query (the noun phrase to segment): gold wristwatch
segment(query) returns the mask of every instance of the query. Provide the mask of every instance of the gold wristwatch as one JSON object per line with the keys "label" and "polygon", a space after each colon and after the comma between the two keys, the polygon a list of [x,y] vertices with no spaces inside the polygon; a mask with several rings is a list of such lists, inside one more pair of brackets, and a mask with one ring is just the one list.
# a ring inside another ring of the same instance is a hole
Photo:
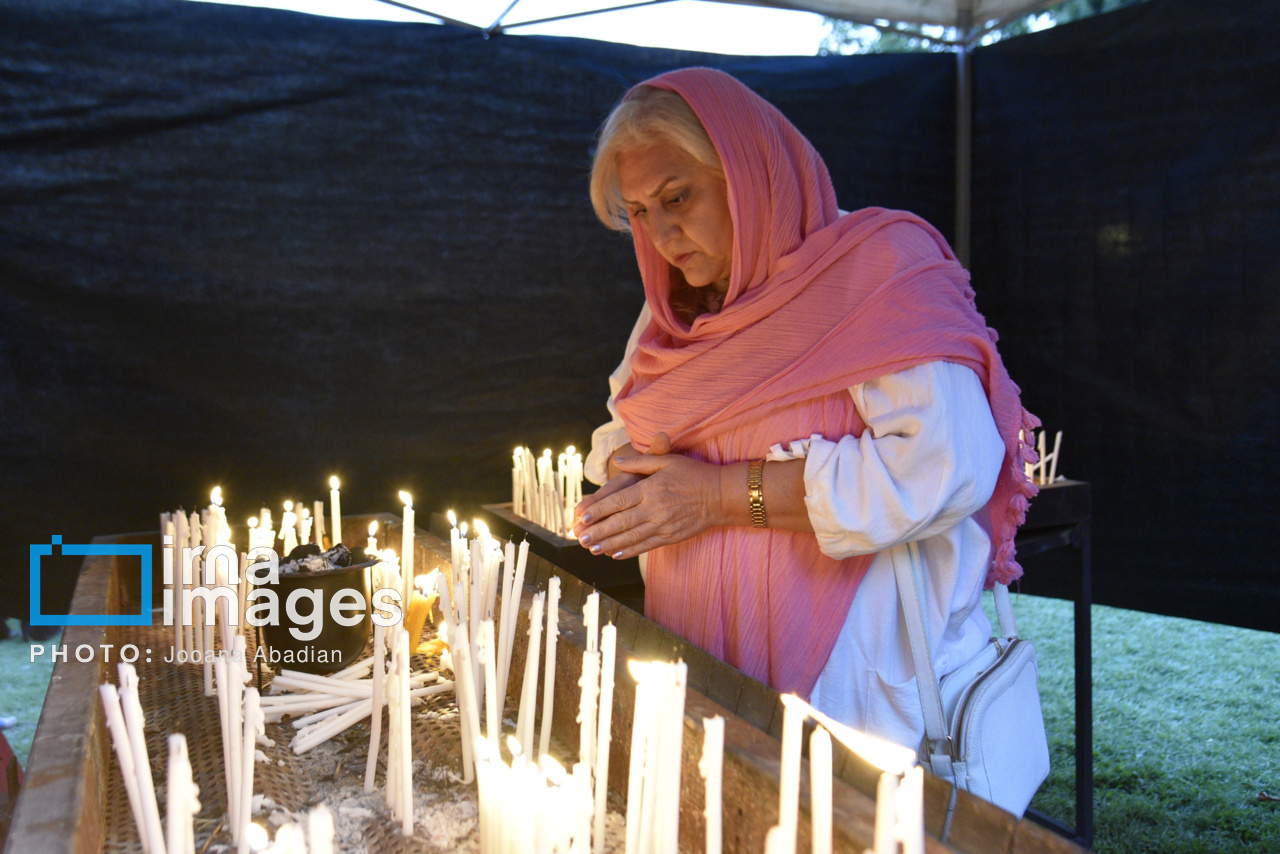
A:
{"label": "gold wristwatch", "polygon": [[749,463],[747,473],[749,508],[753,528],[767,528],[767,519],[764,505],[763,486],[762,480],[764,460],[756,460]]}

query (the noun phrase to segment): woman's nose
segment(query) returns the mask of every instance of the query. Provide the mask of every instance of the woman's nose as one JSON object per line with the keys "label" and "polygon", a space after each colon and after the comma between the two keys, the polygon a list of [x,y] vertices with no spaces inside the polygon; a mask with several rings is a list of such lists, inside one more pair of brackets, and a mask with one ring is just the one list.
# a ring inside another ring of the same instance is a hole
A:
{"label": "woman's nose", "polygon": [[651,215],[651,225],[655,242],[660,246],[680,232],[677,219],[669,213],[660,212]]}

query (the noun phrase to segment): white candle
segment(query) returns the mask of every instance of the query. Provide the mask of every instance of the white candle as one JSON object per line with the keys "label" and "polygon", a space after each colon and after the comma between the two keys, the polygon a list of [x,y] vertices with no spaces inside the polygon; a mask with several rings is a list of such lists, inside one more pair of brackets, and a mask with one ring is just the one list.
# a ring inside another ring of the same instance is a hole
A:
{"label": "white candle", "polygon": [[599,692],[600,654],[598,650],[588,650],[583,653],[582,673],[579,680],[580,702],[577,720],[580,727],[579,760],[589,769],[594,768],[595,750],[597,696]]}
{"label": "white candle", "polygon": [[145,740],[145,715],[139,701],[136,670],[128,663],[119,663],[118,668],[120,687],[119,692],[123,716],[131,747],[145,827],[151,854],[165,854],[164,839]]}
{"label": "white candle", "polygon": [[464,775],[464,782],[470,783],[473,778],[475,754],[480,736],[478,700],[474,682],[474,672],[470,658],[470,640],[466,621],[460,621],[455,627],[456,636],[453,651],[455,678],[458,690],[456,695],[461,719]]}
{"label": "white candle", "polygon": [[249,687],[244,691],[244,705],[241,747],[241,768],[239,801],[238,806],[240,817],[239,825],[241,829],[238,848],[239,854],[249,854],[249,836],[244,831],[251,822],[256,736],[265,732],[263,716],[261,710],[257,688]]}
{"label": "white candle", "polygon": [[500,711],[497,701],[496,668],[496,655],[494,647],[494,625],[492,620],[487,619],[481,622],[481,634],[479,646],[479,660],[483,669],[486,693],[486,736],[493,744],[495,751],[501,731]]}
{"label": "white candle", "polygon": [[832,831],[832,746],[830,733],[818,726],[810,737],[810,775],[812,848],[813,854],[831,854],[833,842]]}
{"label": "white candle", "polygon": [[296,525],[296,515],[293,511],[293,501],[285,501],[281,523],[280,538],[283,542],[283,557],[287,557],[297,546]]}
{"label": "white candle", "polygon": [[315,543],[323,549],[325,532],[324,509],[323,501],[316,499],[313,503],[312,517],[314,522],[314,533]]}
{"label": "white candle", "polygon": [[376,555],[378,551],[376,534],[378,527],[378,523],[376,520],[371,522],[368,528],[368,535],[366,547],[366,553]]}
{"label": "white candle", "polygon": [[399,786],[401,827],[402,834],[407,838],[413,835],[413,804],[412,759],[410,706],[410,640],[406,629],[400,628],[395,631],[398,654],[398,709],[392,711],[399,715],[400,782]]}
{"label": "white candle", "polygon": [[917,765],[906,771],[897,793],[897,821],[898,835],[902,842],[902,854],[925,854],[923,816],[923,768]]}
{"label": "white candle", "polygon": [[1054,447],[1051,456],[1051,462],[1047,482],[1051,484],[1057,479],[1056,470],[1058,462],[1060,448],[1063,434],[1062,431],[1057,431],[1055,435]]}
{"label": "white candle", "polygon": [[168,738],[169,754],[168,769],[167,820],[167,849],[174,854],[186,854],[194,849],[194,832],[192,824],[193,815],[200,810],[199,789],[194,784],[185,735],[172,733]]}
{"label": "white candle", "polygon": [[103,682],[99,687],[106,720],[120,768],[127,796],[139,838],[142,842],[144,851],[150,853],[150,843],[147,833],[147,824],[139,789],[139,778],[134,764],[132,743],[123,716],[119,694],[115,685]]}
{"label": "white candle", "polygon": [[897,776],[888,772],[883,772],[880,776],[877,790],[875,827],[874,832],[875,854],[898,854],[896,826],[897,822],[896,809]]}
{"label": "white candle", "polygon": [[377,760],[380,753],[383,694],[385,628],[380,624],[375,624],[372,672],[372,701],[373,705],[369,751],[366,766],[364,789],[367,794],[373,792]]}
{"label": "white candle", "polygon": [[497,681],[501,695],[499,705],[505,708],[505,700],[508,692],[509,670],[513,638],[512,625],[517,619],[520,607],[519,595],[513,596],[516,553],[515,544],[509,539],[505,545],[501,581],[501,611],[499,615],[498,666]]}
{"label": "white candle", "polygon": [[167,521],[165,527],[164,544],[165,574],[165,581],[170,599],[168,611],[172,619],[173,633],[173,653],[172,658],[176,660],[178,651],[182,649],[182,609],[181,604],[183,587],[181,583],[181,548],[177,542],[176,527],[174,521]]}
{"label": "white candle", "polygon": [[699,764],[699,771],[704,780],[705,801],[704,814],[706,831],[705,840],[706,854],[720,854],[722,847],[722,795],[724,728],[724,718],[717,716],[703,719],[704,736],[702,752]]}
{"label": "white candle", "polygon": [[797,836],[801,747],[805,714],[803,701],[793,695],[785,695],[781,698],[784,704],[784,714],[780,779],[779,825],[781,829],[781,851],[785,854],[794,854]]}
{"label": "white candle", "polygon": [[551,720],[553,715],[556,662],[556,649],[558,633],[558,616],[561,580],[553,576],[548,583],[547,619],[544,688],[541,727],[539,745],[539,758],[549,755],[551,731]]}
{"label": "white candle", "polygon": [[308,818],[308,831],[310,854],[334,854],[333,839],[335,829],[332,813],[326,804],[321,803],[310,811]]}
{"label": "white candle", "polygon": [[299,542],[304,545],[309,543],[312,523],[310,510],[304,506],[300,510],[298,519],[299,535]]}
{"label": "white candle", "polygon": [[415,516],[411,494],[401,490],[399,496],[404,503],[401,562],[401,573],[403,602],[406,609],[411,600],[415,544]]}
{"label": "white candle", "polygon": [[537,689],[537,681],[541,651],[540,644],[545,593],[538,593],[533,598],[529,614],[528,644],[526,650],[526,661],[517,720],[517,737],[520,743],[522,756],[533,756],[534,707]]}
{"label": "white candle", "polygon": [[[203,638],[203,646],[204,654],[203,659],[204,697],[214,697],[213,672],[212,665],[214,657],[214,624],[208,619],[208,615],[204,615]],[[202,606],[202,615],[205,610]]]}
{"label": "white candle", "polygon": [[607,808],[608,777],[611,736],[612,699],[614,690],[616,659],[616,627],[611,623],[604,627],[601,633],[601,652],[602,658],[600,688],[599,715],[596,745],[594,824],[594,854],[603,854]]}
{"label": "white candle", "polygon": [[331,476],[330,483],[331,532],[331,545],[335,546],[342,541],[341,526],[341,517],[339,483],[337,476]]}

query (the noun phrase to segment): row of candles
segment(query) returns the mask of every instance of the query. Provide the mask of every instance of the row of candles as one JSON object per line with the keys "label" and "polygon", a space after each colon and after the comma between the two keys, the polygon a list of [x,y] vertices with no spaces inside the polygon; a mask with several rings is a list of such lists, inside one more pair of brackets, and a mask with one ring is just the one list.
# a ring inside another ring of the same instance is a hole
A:
{"label": "row of candles", "polygon": [[[406,590],[421,616],[439,599],[443,620],[438,632],[450,645],[440,665],[456,673],[456,685],[429,673],[412,675],[410,661],[422,624],[408,607],[406,624],[417,623],[417,631],[375,629],[374,656],[327,677],[281,671],[271,695],[260,698],[246,683],[243,635],[223,635],[224,646],[242,653],[218,664],[219,704],[228,716],[223,722],[229,815],[241,851],[252,831],[247,812],[252,798],[252,746],[264,720],[296,715],[293,748],[300,754],[369,716],[374,711],[365,787],[372,792],[383,706],[390,707],[386,800],[406,836],[412,833],[412,764],[409,707],[416,698],[453,689],[460,711],[465,781],[478,779],[482,852],[577,850],[602,850],[617,633],[611,624],[599,631],[599,594],[588,595],[583,616],[587,636],[581,679],[579,760],[569,774],[549,753],[558,630],[559,578],[533,597],[529,617],[529,642],[515,734],[506,737],[511,763],[502,759],[502,718],[528,544],[500,546],[478,522],[472,540],[451,512],[451,574],[436,572],[416,580],[431,598],[412,590],[413,500],[404,492],[405,567],[392,551],[378,551],[372,525],[367,550],[376,555],[375,586]],[[830,851],[830,730],[858,752],[889,756],[879,791],[875,852],[922,852],[921,776],[910,749],[876,745],[875,740],[826,719],[795,697],[786,697],[780,823],[767,840],[766,854],[794,852],[798,796],[800,727],[806,715],[822,721],[810,741],[815,852]],[[633,661],[630,668],[637,685],[627,809],[627,852],[670,850],[679,823],[680,741],[683,736],[685,665]],[[723,764],[723,720],[704,719],[703,757],[699,767],[706,781],[707,851],[720,851],[720,775]],[[533,728],[545,611],[546,629],[541,739],[534,753]],[[512,835],[509,820],[535,803],[557,808],[535,810],[546,827]],[[212,508],[200,517],[202,533],[221,515]],[[487,710],[485,732],[480,729],[480,708]],[[391,650],[390,667],[384,670],[384,649]],[[495,630],[495,601],[502,603]]]}
{"label": "row of candles", "polygon": [[[140,702],[138,674],[132,664],[121,662],[118,666],[119,687],[107,682],[98,687],[105,717],[144,854],[194,854],[194,816],[201,810],[200,791],[194,780],[186,736],[178,732],[168,735],[167,794],[163,827],[145,737],[145,713]],[[309,815],[307,832],[289,822],[280,828],[273,844],[262,827],[249,823],[254,763],[262,756],[256,748],[257,740],[263,737],[256,689],[243,687],[249,677],[242,664],[233,664],[222,657],[219,670],[219,685],[238,683],[244,699],[243,707],[234,709],[243,721],[243,730],[230,737],[227,729],[235,717],[227,705],[235,689],[220,694],[220,717],[222,722],[224,757],[237,750],[236,763],[226,762],[229,773],[234,768],[237,773],[227,777],[228,815],[239,854],[333,854],[334,818],[326,806],[319,804]],[[230,672],[229,667],[239,668],[242,673]]]}
{"label": "row of candles", "polygon": [[1024,446],[1037,449],[1038,462],[1024,461],[1024,473],[1034,483],[1041,486],[1054,483],[1058,478],[1057,469],[1063,434],[1062,430],[1056,432],[1051,453],[1046,451],[1046,439],[1047,431],[1023,430],[1019,435]]}
{"label": "row of candles", "polygon": [[561,536],[566,536],[573,523],[573,510],[582,499],[583,464],[581,455],[572,445],[557,457],[554,466],[551,449],[545,449],[541,457],[536,457],[528,447],[516,447],[513,456],[512,479],[512,511],[516,516],[525,518]]}

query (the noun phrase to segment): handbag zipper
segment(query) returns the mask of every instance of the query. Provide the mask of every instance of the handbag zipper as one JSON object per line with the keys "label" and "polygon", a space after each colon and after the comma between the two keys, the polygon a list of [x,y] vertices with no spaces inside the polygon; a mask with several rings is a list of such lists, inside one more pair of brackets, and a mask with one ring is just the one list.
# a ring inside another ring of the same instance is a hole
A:
{"label": "handbag zipper", "polygon": [[977,689],[983,681],[995,671],[1019,642],[1021,638],[1013,638],[1007,647],[1000,649],[1000,641],[996,641],[999,653],[996,661],[973,682],[966,690],[961,701],[952,730],[952,740],[953,760],[959,760],[962,756],[960,741],[965,716],[972,698]]}

